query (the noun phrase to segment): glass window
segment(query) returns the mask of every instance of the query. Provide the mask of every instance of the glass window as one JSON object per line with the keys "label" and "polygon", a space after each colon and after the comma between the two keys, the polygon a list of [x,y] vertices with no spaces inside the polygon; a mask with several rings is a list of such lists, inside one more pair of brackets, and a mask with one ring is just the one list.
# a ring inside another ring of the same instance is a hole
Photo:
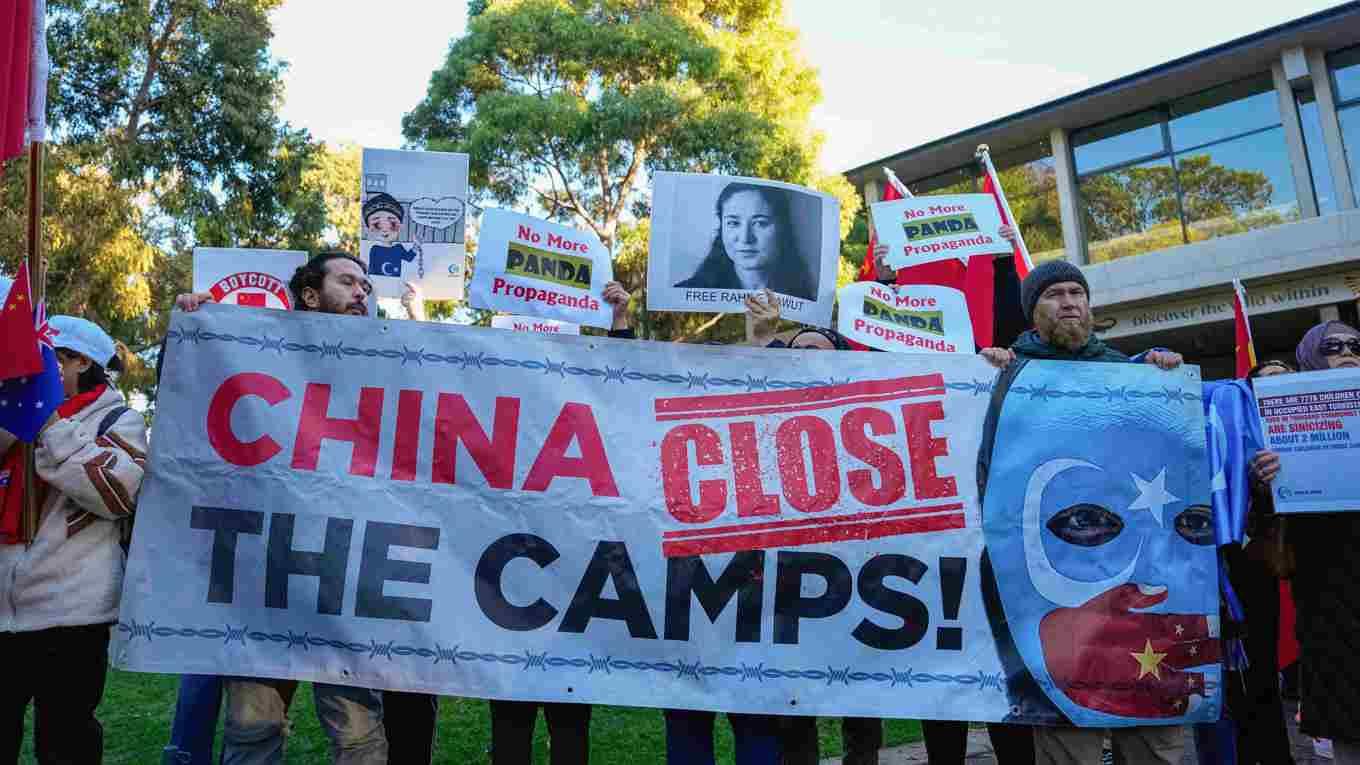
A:
{"label": "glass window", "polygon": [[1345,50],[1329,55],[1328,60],[1333,77],[1335,97],[1338,103],[1360,99],[1360,46]]}
{"label": "glass window", "polygon": [[1360,165],[1360,104],[1350,106],[1339,109],[1337,114],[1348,164],[1354,188],[1360,189],[1360,173],[1356,173]]}
{"label": "glass window", "polygon": [[1196,147],[1254,130],[1281,124],[1277,93],[1270,75],[1262,75],[1207,90],[1171,103],[1169,126],[1173,150],[1179,151]]}
{"label": "glass window", "polygon": [[1089,246],[1090,262],[1095,263],[1177,245],[1184,242],[1176,193],[1173,167],[1169,158],[1161,158],[1137,165],[1090,176],[1079,181],[1079,189],[1084,203],[1085,223]]}
{"label": "glass window", "polygon": [[1295,220],[1300,217],[1291,168],[1282,127],[1274,127],[1176,156],[1177,173],[1182,191],[1182,204],[1188,229],[1188,237],[1191,242],[1252,230]]}
{"label": "glass window", "polygon": [[1329,162],[1326,153],[1320,120],[1319,110],[1313,88],[1310,86],[1294,91],[1306,152],[1311,177],[1320,214],[1335,213],[1339,208]]}
{"label": "glass window", "polygon": [[[1299,219],[1297,197],[1272,78],[1262,73],[1182,98],[1168,104],[1073,134],[1090,261],[1096,263]],[[1154,148],[1153,135],[1162,136],[1164,129],[1171,139]],[[1098,149],[1086,155],[1086,169],[1082,169],[1082,150]]]}
{"label": "glass window", "polygon": [[1072,140],[1075,166],[1077,174],[1083,174],[1104,168],[1149,157],[1165,151],[1161,112],[1149,110],[1074,132]]}

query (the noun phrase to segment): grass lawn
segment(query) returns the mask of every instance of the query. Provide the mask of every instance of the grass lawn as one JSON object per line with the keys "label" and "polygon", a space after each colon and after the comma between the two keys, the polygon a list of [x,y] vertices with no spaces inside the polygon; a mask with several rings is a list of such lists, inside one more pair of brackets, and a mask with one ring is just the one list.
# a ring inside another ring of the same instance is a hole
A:
{"label": "grass lawn", "polygon": [[[105,763],[155,765],[168,739],[177,688],[176,677],[123,672],[110,669],[105,693],[98,715],[105,729]],[[597,706],[592,717],[591,761],[595,765],[628,765],[664,762],[663,721],[659,710]],[[436,763],[489,763],[489,710],[484,699],[441,698]],[[288,742],[286,763],[328,763],[328,745],[314,714],[311,693],[305,686],[296,695],[290,712],[294,731]],[[916,721],[892,720],[885,722],[885,742],[889,747],[920,739],[920,726]],[[820,720],[822,756],[834,756],[840,752],[840,721],[833,719]],[[720,721],[716,727],[719,762],[732,763],[731,729]],[[546,730],[540,716],[535,739],[535,763],[548,763]],[[32,762],[32,716],[30,712],[21,762]]]}

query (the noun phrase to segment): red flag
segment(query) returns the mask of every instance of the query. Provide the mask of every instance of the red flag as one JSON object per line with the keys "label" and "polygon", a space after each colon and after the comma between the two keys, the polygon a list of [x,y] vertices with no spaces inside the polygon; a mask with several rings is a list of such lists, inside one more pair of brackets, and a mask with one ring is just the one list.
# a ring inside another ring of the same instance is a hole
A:
{"label": "red flag", "polygon": [[33,20],[34,4],[32,0],[19,0],[13,3],[6,3],[4,9],[0,11],[0,163],[23,153],[30,100],[31,63],[33,52]]}
{"label": "red flag", "polygon": [[0,356],[0,380],[33,376],[44,370],[30,289],[27,262],[20,265],[17,276],[0,311],[0,333],[6,352]]}
{"label": "red flag", "polygon": [[1016,239],[1013,245],[1014,259],[1017,275],[1022,282],[1029,273],[1033,266],[1018,226],[1014,224],[1007,212],[1008,207],[999,180],[995,178],[995,172],[988,158],[983,154],[982,168],[984,172],[982,187],[982,191],[993,196],[1003,223],[1014,227]]}
{"label": "red flag", "polygon": [[[871,223],[870,227],[868,248],[857,281],[877,281],[875,260],[873,254],[877,244],[876,233]],[[892,201],[904,198],[894,183],[888,183],[883,190],[880,201]]]}
{"label": "red flag", "polygon": [[1256,359],[1249,321],[1246,298],[1244,289],[1239,280],[1233,279],[1234,294],[1235,344],[1236,367],[1235,376],[1239,378],[1245,378],[1252,368],[1256,366]]}

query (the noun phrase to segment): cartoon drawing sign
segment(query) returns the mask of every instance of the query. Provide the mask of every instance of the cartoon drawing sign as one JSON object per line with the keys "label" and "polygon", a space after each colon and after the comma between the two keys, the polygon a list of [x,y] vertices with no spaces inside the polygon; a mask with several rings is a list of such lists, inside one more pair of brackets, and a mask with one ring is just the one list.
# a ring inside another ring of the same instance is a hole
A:
{"label": "cartoon drawing sign", "polygon": [[965,297],[960,290],[934,285],[908,285],[888,286],[873,282],[857,282],[839,290],[838,331],[846,337],[868,346],[882,350],[912,353],[934,352],[955,353],[974,353],[972,329]]}
{"label": "cartoon drawing sign", "polygon": [[462,299],[463,291],[465,242],[464,227],[465,209],[468,187],[468,156],[460,154],[364,148],[362,161],[361,216],[361,259],[366,265],[377,296],[387,298],[400,297],[407,281],[420,285],[427,300]]}
{"label": "cartoon drawing sign", "polygon": [[193,251],[193,291],[198,292],[210,292],[217,303],[254,307],[288,310],[292,308],[292,298],[287,285],[296,269],[306,261],[307,253],[300,251],[239,248],[220,248],[198,247]]}
{"label": "cartoon drawing sign", "polygon": [[1010,722],[1110,726],[1181,724],[1190,716],[1217,720],[1220,698],[1218,598],[1215,588],[1201,586],[1217,575],[1199,375],[1196,366],[1164,373],[1149,365],[1022,361],[1011,364],[994,386],[978,464],[986,554],[983,591],[998,650],[1007,666]]}
{"label": "cartoon drawing sign", "polygon": [[998,234],[1002,224],[994,198],[986,193],[923,196],[870,204],[870,212],[880,242],[890,247],[887,262],[895,269],[956,257],[965,262],[973,255],[1011,253],[1011,245]]}
{"label": "cartoon drawing sign", "polygon": [[613,311],[601,298],[604,287],[612,278],[612,264],[609,254],[597,237],[585,231],[506,210],[487,209],[482,216],[475,274],[469,288],[469,302],[472,307],[524,314],[609,329]]}

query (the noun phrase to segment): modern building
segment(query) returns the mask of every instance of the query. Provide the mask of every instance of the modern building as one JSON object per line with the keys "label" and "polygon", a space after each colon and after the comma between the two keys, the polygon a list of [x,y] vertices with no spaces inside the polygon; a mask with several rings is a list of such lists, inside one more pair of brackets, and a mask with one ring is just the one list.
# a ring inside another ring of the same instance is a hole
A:
{"label": "modern building", "polygon": [[1036,261],[1062,257],[1082,266],[1091,286],[1098,331],[1115,346],[1130,352],[1154,346],[1172,347],[1203,367],[1207,379],[1232,376],[1234,360],[1231,280],[1241,278],[1248,294],[1258,359],[1291,358],[1299,337],[1320,319],[1337,318],[1356,324],[1360,275],[1360,8],[1360,1],[1312,15],[984,124],[850,170],[846,175],[869,201],[878,201],[887,166],[917,195],[977,190],[976,147],[987,144],[1021,231]]}

